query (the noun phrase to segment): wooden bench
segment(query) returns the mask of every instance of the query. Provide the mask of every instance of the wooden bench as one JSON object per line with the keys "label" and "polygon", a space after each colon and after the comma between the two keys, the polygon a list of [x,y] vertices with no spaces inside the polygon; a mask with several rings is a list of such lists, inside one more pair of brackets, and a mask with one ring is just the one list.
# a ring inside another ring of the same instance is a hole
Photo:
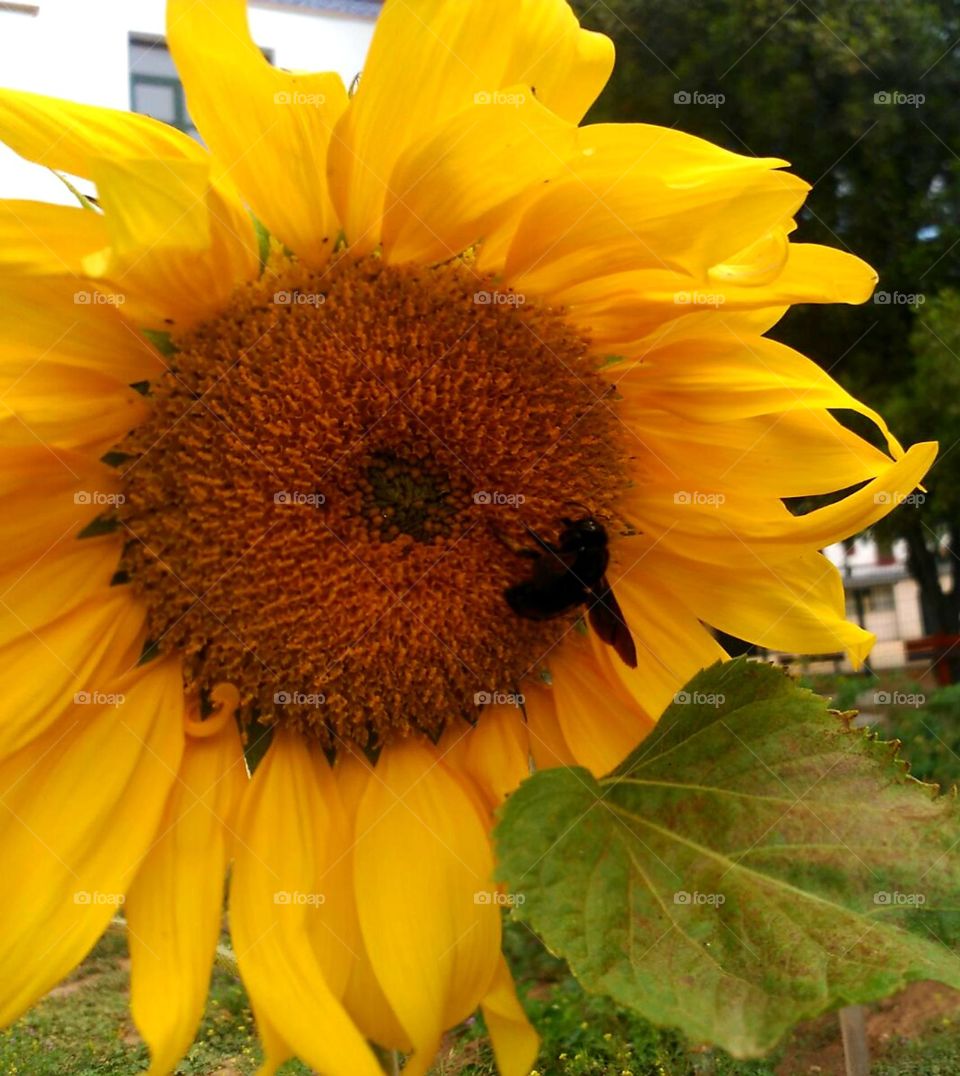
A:
{"label": "wooden bench", "polygon": [[960,634],[940,633],[906,641],[905,648],[908,661],[926,661],[930,662],[938,684],[945,686],[955,682],[954,670],[960,667]]}

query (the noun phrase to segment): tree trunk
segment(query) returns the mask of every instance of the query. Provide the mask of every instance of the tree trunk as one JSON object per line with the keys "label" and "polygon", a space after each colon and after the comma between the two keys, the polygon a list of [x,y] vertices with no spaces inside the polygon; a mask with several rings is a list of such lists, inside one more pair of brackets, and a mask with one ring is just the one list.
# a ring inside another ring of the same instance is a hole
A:
{"label": "tree trunk", "polygon": [[[922,621],[925,634],[956,633],[960,627],[956,589],[951,593],[944,592],[941,584],[938,561],[935,551],[929,549],[921,529],[912,529],[905,535],[908,545],[908,569],[919,586]],[[954,589],[958,578],[954,571]]]}
{"label": "tree trunk", "polygon": [[[952,588],[950,592],[945,592],[941,583],[937,553],[928,547],[922,527],[911,528],[905,536],[908,543],[908,569],[918,584],[924,633],[928,635],[945,634],[952,635],[960,632],[960,593],[957,588],[960,581],[954,556],[951,569]],[[953,646],[946,652],[945,660],[950,672],[950,683],[960,683],[960,646]]]}

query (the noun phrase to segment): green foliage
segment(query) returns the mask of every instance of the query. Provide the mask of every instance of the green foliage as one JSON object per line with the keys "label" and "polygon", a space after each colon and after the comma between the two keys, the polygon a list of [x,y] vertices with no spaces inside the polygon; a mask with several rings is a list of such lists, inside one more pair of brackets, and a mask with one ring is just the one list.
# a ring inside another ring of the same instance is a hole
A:
{"label": "green foliage", "polygon": [[831,715],[824,702],[770,666],[740,660],[699,673],[641,746],[612,774],[598,782],[583,768],[542,771],[526,781],[507,803],[497,831],[501,878],[526,899],[514,908],[570,966],[586,989],[607,994],[655,1023],[681,1028],[690,1038],[718,1044],[738,1057],[757,1056],[771,1049],[796,1022],[841,1005],[887,996],[913,979],[934,978],[960,987],[960,959],[935,939],[960,890],[960,866],[952,849],[960,838],[955,802],[907,776],[893,749]]}
{"label": "green foliage", "polygon": [[920,780],[935,782],[947,789],[954,785],[960,785],[960,683],[937,690],[929,696],[922,707],[899,707],[890,716],[890,729],[902,742],[904,756],[909,760],[912,774]]}

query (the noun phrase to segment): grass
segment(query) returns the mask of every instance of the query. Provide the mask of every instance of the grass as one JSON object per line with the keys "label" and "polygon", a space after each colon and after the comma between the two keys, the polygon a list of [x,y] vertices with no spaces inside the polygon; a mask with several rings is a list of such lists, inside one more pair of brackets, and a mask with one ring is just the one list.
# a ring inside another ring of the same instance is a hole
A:
{"label": "grass", "polygon": [[[86,960],[56,991],[0,1036],[0,1076],[126,1076],[144,1071],[148,1060],[147,1051],[137,1035],[129,1013],[129,975],[125,938],[119,933],[106,933]],[[262,1059],[246,995],[236,978],[219,968],[215,969],[206,1011],[192,1049],[176,1070],[179,1074],[242,1076],[253,1073]],[[311,1070],[293,1061],[283,1068],[284,1076],[304,1076]]]}
{"label": "grass", "polygon": [[[735,1062],[721,1051],[698,1048],[673,1031],[659,1029],[607,1000],[585,994],[560,962],[547,953],[522,925],[508,924],[504,945],[527,1011],[543,1039],[536,1070],[540,1076],[776,1076],[787,1046],[761,1062]],[[136,1033],[129,1012],[129,977],[124,936],[110,932],[66,981],[0,1037],[0,1076],[131,1076],[144,1070],[148,1053]],[[249,1076],[262,1060],[248,1001],[237,979],[219,967],[214,972],[208,1004],[193,1047],[175,1071],[182,1076]],[[885,736],[899,736],[916,775],[948,785],[960,780],[960,688],[928,691],[923,706],[864,707],[879,715]],[[874,1061],[874,1076],[946,1076],[960,1072],[960,1021],[944,1018],[908,1041],[892,1041]],[[474,1018],[447,1035],[434,1076],[495,1076],[496,1070],[481,1019]],[[833,698],[838,709],[852,708],[857,696],[876,691],[915,693],[918,686],[899,672],[874,681],[860,677],[818,678],[812,686]],[[837,1039],[835,1020],[828,1018],[798,1031],[792,1041],[816,1049]],[[294,1061],[283,1068],[283,1076],[306,1076],[310,1070]]]}
{"label": "grass", "polygon": [[[535,1072],[540,1076],[776,1076],[783,1050],[758,1062],[736,1062],[720,1051],[694,1047],[675,1032],[657,1028],[605,999],[585,994],[567,972],[562,962],[548,955],[524,927],[512,923],[507,926],[505,948],[518,979],[524,1003],[544,1042]],[[148,1056],[134,1029],[128,1008],[128,966],[124,936],[111,933],[103,938],[83,964],[61,986],[0,1037],[0,1076],[132,1076],[143,1071]],[[262,1059],[245,991],[229,972],[216,968],[206,1011],[192,1049],[176,1070],[180,1076],[251,1076]],[[960,1023],[944,1020],[918,1039],[894,1045],[874,1066],[875,1076],[946,1076],[960,1072]],[[447,1037],[433,1076],[496,1076],[496,1069],[480,1018],[468,1021]],[[815,1046],[836,1036],[833,1022],[798,1030],[797,1036]],[[283,1076],[307,1076],[310,1070],[295,1061],[283,1067]]]}

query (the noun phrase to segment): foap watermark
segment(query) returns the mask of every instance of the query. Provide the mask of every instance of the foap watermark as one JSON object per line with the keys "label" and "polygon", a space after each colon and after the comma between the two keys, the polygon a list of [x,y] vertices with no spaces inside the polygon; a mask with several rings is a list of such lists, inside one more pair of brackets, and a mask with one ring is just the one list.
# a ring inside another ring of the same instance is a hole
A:
{"label": "foap watermark", "polygon": [[522,707],[525,703],[525,695],[518,693],[490,692],[481,691],[474,694],[474,703],[476,706],[497,705],[513,706],[517,708]]}
{"label": "foap watermark", "polygon": [[926,903],[926,895],[922,893],[904,893],[897,891],[877,891],[873,898],[875,904],[879,906],[896,906],[919,907]]}
{"label": "foap watermark", "polygon": [[279,691],[274,694],[273,699],[274,704],[280,706],[297,705],[317,708],[326,704],[326,696],[321,693],[305,693],[297,691]]}
{"label": "foap watermark", "polygon": [[924,305],[926,301],[925,293],[910,293],[898,291],[876,291],[873,296],[873,304],[878,305],[902,305],[916,307]]}
{"label": "foap watermark", "polygon": [[888,105],[907,106],[917,108],[921,107],[926,101],[926,96],[921,93],[906,93],[895,90],[877,91],[872,98],[876,105]]}
{"label": "foap watermark", "polygon": [[714,308],[718,308],[726,302],[726,295],[719,293],[693,290],[675,292],[673,296],[674,305],[704,306]]}
{"label": "foap watermark", "polygon": [[286,891],[276,891],[273,895],[273,904],[279,905],[318,907],[326,903],[325,894],[316,892]]}
{"label": "foap watermark", "polygon": [[526,296],[520,293],[509,291],[479,291],[474,294],[473,300],[476,305],[487,306],[523,306],[526,302]]}
{"label": "foap watermark", "polygon": [[673,496],[674,505],[687,506],[695,506],[718,507],[725,503],[727,497],[722,493],[694,491],[676,491]]}
{"label": "foap watermark", "polygon": [[691,892],[685,891],[676,891],[673,896],[673,904],[683,906],[709,906],[718,907],[724,904],[726,899],[724,893],[703,893],[696,891]]}
{"label": "foap watermark", "polygon": [[494,105],[514,107],[518,108],[523,106],[528,99],[528,95],[520,91],[504,92],[506,91],[479,91],[474,94],[473,100],[476,105]]}
{"label": "foap watermark", "polygon": [[474,904],[481,905],[492,905],[504,907],[513,907],[523,905],[525,901],[525,895],[521,893],[504,893],[497,891],[477,891],[474,895]]}
{"label": "foap watermark", "polygon": [[274,104],[322,107],[327,101],[325,94],[297,91],[279,91],[274,94]]}
{"label": "foap watermark", "polygon": [[97,305],[120,306],[125,304],[126,296],[119,293],[108,293],[95,290],[82,290],[74,293],[73,300],[76,305]]}
{"label": "foap watermark", "polygon": [[110,507],[115,507],[125,503],[125,495],[121,493],[114,493],[92,490],[79,490],[74,493],[74,503],[78,505],[88,505]]}
{"label": "foap watermark", "polygon": [[675,92],[673,96],[673,104],[684,105],[703,105],[718,108],[726,102],[726,96],[722,93],[706,93],[696,90],[691,91],[681,90]]}
{"label": "foap watermark", "polygon": [[473,500],[476,505],[505,506],[513,507],[523,505],[526,500],[524,494],[514,493],[508,493],[501,491],[478,491],[473,494]]}
{"label": "foap watermark", "polygon": [[102,906],[119,906],[125,903],[125,894],[121,893],[81,890],[73,893],[73,903],[79,905]]}
{"label": "foap watermark", "polygon": [[890,705],[894,706],[920,708],[926,704],[926,696],[920,693],[909,693],[897,691],[888,692],[882,691],[873,693],[873,701],[875,705]]}
{"label": "foap watermark", "polygon": [[125,695],[121,693],[110,693],[98,691],[81,691],[75,693],[73,700],[75,705],[112,706],[116,708],[123,706],[126,700]]}
{"label": "foap watermark", "polygon": [[918,507],[925,503],[926,495],[920,492],[905,494],[899,491],[881,491],[874,494],[874,504],[881,505],[899,506],[904,505]]}
{"label": "foap watermark", "polygon": [[326,293],[313,293],[296,290],[281,290],[274,293],[273,300],[274,305],[285,306],[322,306],[326,300]]}
{"label": "foap watermark", "polygon": [[326,503],[325,495],[315,492],[289,491],[281,491],[274,494],[274,503],[279,505],[320,507]]}
{"label": "foap watermark", "polygon": [[673,702],[678,705],[690,705],[711,706],[718,708],[725,704],[725,695],[717,693],[710,693],[681,691],[675,694],[673,698]]}

